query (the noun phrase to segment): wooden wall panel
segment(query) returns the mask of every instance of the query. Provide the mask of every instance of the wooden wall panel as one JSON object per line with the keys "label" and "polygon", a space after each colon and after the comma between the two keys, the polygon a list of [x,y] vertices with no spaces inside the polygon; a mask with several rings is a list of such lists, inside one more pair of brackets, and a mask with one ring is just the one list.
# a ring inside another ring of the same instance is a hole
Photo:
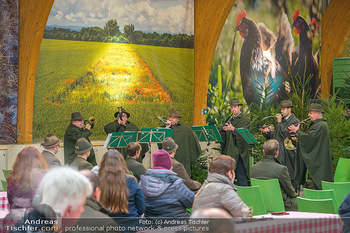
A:
{"label": "wooden wall panel", "polygon": [[350,0],[332,0],[329,4],[324,13],[322,17],[321,36],[321,94],[327,98],[331,92],[332,85],[333,71],[333,58],[341,56],[346,43],[349,36],[350,30]]}
{"label": "wooden wall panel", "polygon": [[194,27],[195,33],[194,38],[195,42],[194,53],[194,73],[194,102],[193,125],[206,125],[206,115],[201,115],[201,109],[206,109],[207,105],[207,95],[209,78],[212,61],[217,43],[223,26],[230,11],[236,0],[195,0],[195,23]]}
{"label": "wooden wall panel", "polygon": [[33,102],[35,81],[35,77],[41,41],[49,14],[54,1],[55,0],[20,0],[19,23],[19,75],[18,98],[18,119],[17,124],[19,135],[17,142],[21,144],[27,144],[32,143],[33,110]]}

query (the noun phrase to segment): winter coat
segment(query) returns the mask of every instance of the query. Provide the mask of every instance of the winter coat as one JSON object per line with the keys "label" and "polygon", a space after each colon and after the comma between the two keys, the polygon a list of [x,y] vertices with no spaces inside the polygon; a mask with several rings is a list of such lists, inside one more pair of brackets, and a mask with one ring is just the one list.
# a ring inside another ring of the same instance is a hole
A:
{"label": "winter coat", "polygon": [[169,170],[163,169],[148,169],[145,175],[142,174],[140,184],[145,197],[146,206],[145,217],[169,217],[178,218],[185,217],[183,218],[189,217],[186,208],[191,208],[194,198],[194,193],[191,191],[184,185],[183,180],[176,176],[177,174]]}
{"label": "winter coat", "polygon": [[84,158],[77,156],[70,165],[72,167],[76,167],[79,171],[82,170],[92,170],[93,167],[91,163],[90,163]]}
{"label": "winter coat", "polygon": [[244,215],[242,211],[243,208],[248,208],[241,199],[238,195],[232,182],[227,176],[216,173],[209,173],[207,180],[203,184],[201,189],[197,192],[196,199],[192,211],[203,208],[217,208],[224,209],[234,217],[243,217]]}
{"label": "winter coat", "polygon": [[342,219],[343,223],[344,223],[342,232],[345,233],[346,233],[350,232],[350,192],[343,201],[340,207],[339,208],[339,214]]}

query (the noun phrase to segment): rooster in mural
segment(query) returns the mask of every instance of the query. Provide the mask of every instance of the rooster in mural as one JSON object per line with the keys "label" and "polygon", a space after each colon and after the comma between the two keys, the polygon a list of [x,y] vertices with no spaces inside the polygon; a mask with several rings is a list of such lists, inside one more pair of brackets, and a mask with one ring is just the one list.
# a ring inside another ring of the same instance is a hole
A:
{"label": "rooster in mural", "polygon": [[[297,35],[299,35],[299,41],[300,41],[298,53],[293,53],[293,63],[291,69],[292,76],[295,77],[296,75],[303,76],[305,71],[305,76],[306,78],[310,77],[309,85],[311,89],[312,94],[316,95],[320,87],[320,79],[318,73],[318,64],[313,54],[313,44],[312,46],[313,33],[310,29],[310,27],[302,16],[299,15],[299,9],[297,9],[293,16],[293,23],[292,28],[294,28]],[[314,21],[313,23],[317,25]]]}
{"label": "rooster in mural", "polygon": [[244,41],[242,45],[240,57],[240,71],[243,93],[245,99],[248,105],[255,103],[262,108],[263,99],[270,99],[274,102],[277,103],[286,98],[290,89],[286,81],[288,78],[288,67],[290,67],[292,59],[292,50],[294,45],[294,41],[291,32],[291,28],[286,13],[282,14],[278,37],[267,51],[263,51],[263,47],[267,44],[263,42],[261,32],[265,33],[267,30],[259,29],[258,25],[253,20],[246,17],[247,15],[245,11],[241,10],[238,15],[236,21],[236,26],[235,31],[239,31],[240,34]]}

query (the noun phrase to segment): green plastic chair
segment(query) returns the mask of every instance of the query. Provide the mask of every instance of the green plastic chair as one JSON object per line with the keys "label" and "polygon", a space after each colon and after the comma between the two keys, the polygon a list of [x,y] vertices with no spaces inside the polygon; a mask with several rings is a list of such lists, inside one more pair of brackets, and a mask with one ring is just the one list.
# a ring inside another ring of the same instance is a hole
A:
{"label": "green plastic chair", "polygon": [[277,179],[263,180],[251,178],[251,185],[254,186],[259,186],[261,191],[264,202],[266,208],[266,212],[276,212],[285,211],[285,209],[279,183]]}
{"label": "green plastic chair", "polygon": [[10,170],[2,169],[3,174],[5,179],[6,179],[11,175],[9,173],[13,170]]}
{"label": "green plastic chair", "polygon": [[336,214],[338,209],[337,204],[334,190],[313,190],[305,188],[303,189],[304,195],[304,197],[308,199],[318,199],[316,200],[323,199],[332,199],[333,207]]}
{"label": "green plastic chair", "polygon": [[297,197],[298,209],[301,212],[305,212],[324,213],[328,213],[335,214],[335,212],[332,199],[310,199],[299,197]]}
{"label": "green plastic chair", "polygon": [[334,178],[334,182],[350,182],[350,159],[348,158],[339,158],[335,172]]}
{"label": "green plastic chair", "polygon": [[262,215],[266,214],[266,210],[263,198],[259,186],[236,186],[237,188],[237,192],[239,196],[245,204],[249,207],[253,209],[253,215]]}
{"label": "green plastic chair", "polygon": [[7,191],[7,185],[8,187],[7,182],[6,180],[1,180],[2,188],[3,186],[3,191]]}
{"label": "green plastic chair", "polygon": [[336,183],[324,181],[322,181],[322,187],[324,190],[328,190],[333,189],[334,191],[337,205],[338,209],[342,203],[344,198],[347,196],[350,191],[350,182],[342,182]]}

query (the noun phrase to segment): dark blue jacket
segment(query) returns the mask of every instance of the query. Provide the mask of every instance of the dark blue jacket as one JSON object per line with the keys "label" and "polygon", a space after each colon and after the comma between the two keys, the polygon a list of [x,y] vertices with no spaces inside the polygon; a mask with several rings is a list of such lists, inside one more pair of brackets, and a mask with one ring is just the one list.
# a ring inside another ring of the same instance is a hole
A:
{"label": "dark blue jacket", "polygon": [[142,177],[140,182],[142,190],[145,196],[146,206],[145,217],[189,217],[186,208],[192,208],[194,197],[194,193],[187,188],[184,184],[182,179],[181,179],[176,176],[177,174],[169,170],[163,169],[148,169],[145,175],[140,176]]}
{"label": "dark blue jacket", "polygon": [[[145,211],[145,202],[144,195],[139,185],[136,180],[133,176],[127,176],[126,181],[127,186],[129,190],[128,204],[128,208],[129,214],[123,213],[125,214],[118,214],[110,213],[109,216],[113,218],[118,224],[118,225],[127,227],[130,226],[135,226],[139,225],[139,220],[141,216]],[[126,232],[134,232],[132,231],[123,231]]]}
{"label": "dark blue jacket", "polygon": [[350,232],[350,192],[345,199],[343,201],[338,211],[340,216],[343,221],[344,225],[343,226],[343,233],[347,233]]}

